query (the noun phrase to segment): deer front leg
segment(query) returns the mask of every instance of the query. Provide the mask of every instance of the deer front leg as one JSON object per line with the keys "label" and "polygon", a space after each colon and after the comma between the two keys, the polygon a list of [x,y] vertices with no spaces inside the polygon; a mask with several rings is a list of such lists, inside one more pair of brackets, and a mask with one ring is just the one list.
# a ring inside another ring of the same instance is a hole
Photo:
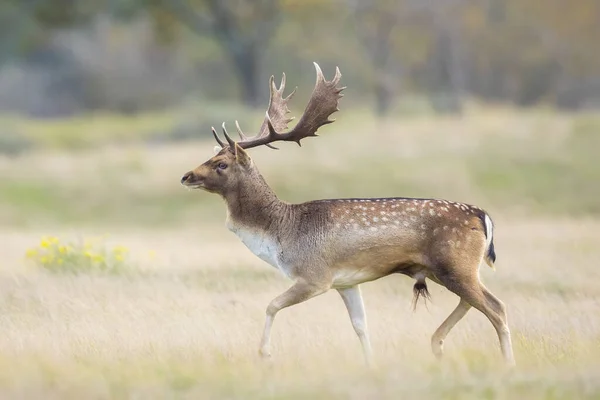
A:
{"label": "deer front leg", "polygon": [[266,358],[270,357],[270,342],[272,325],[276,314],[281,310],[285,308],[305,301],[311,298],[326,292],[331,287],[328,285],[321,285],[307,282],[303,280],[299,280],[291,287],[286,291],[271,301],[266,311],[266,319],[259,352],[262,357]]}
{"label": "deer front leg", "polygon": [[361,343],[365,360],[368,366],[372,366],[372,351],[368,333],[366,316],[362,296],[358,285],[352,287],[341,289],[337,289],[344,302],[350,317],[352,325]]}

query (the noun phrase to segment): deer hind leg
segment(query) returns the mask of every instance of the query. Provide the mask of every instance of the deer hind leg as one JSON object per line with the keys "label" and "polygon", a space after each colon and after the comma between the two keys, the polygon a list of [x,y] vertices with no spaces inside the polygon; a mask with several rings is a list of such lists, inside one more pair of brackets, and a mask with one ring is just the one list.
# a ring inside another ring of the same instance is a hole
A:
{"label": "deer hind leg", "polygon": [[[490,321],[496,330],[504,359],[507,365],[513,366],[515,364],[510,335],[510,331],[508,327],[507,320],[506,308],[503,303],[492,294],[479,280],[478,276],[474,274],[469,278],[468,276],[449,273],[438,273],[437,276],[447,288],[456,294],[461,298],[461,302],[465,302],[482,312]],[[442,325],[439,330],[443,328],[447,321],[452,319],[453,315],[457,318],[462,311],[455,310]],[[459,307],[464,307],[459,303]],[[463,311],[463,316],[467,312]]]}
{"label": "deer hind leg", "polygon": [[259,352],[262,357],[267,358],[271,357],[270,348],[271,329],[276,314],[281,310],[287,307],[303,302],[321,294],[329,290],[329,286],[313,284],[300,280],[286,291],[271,301],[266,311],[266,319],[260,346]]}
{"label": "deer hind leg", "polygon": [[372,350],[369,338],[367,326],[367,321],[362,297],[359,286],[355,286],[342,289],[337,289],[344,302],[351,320],[352,325],[361,343],[365,360],[368,366],[372,366]]}
{"label": "deer hind leg", "polygon": [[485,306],[486,312],[482,311],[490,320],[496,329],[500,342],[502,354],[507,364],[513,367],[515,364],[510,331],[508,326],[506,308],[503,302],[493,295],[481,282],[480,285],[485,301]]}
{"label": "deer hind leg", "polygon": [[471,307],[471,305],[461,298],[459,304],[439,327],[432,336],[431,343],[432,350],[435,356],[439,359],[443,356],[443,347],[444,341],[450,331],[467,313]]}

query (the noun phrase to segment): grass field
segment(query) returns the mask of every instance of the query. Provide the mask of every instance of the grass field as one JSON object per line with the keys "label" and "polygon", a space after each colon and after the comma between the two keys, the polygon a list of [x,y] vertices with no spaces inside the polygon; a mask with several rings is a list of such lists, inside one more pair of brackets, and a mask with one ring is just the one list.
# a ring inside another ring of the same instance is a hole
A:
{"label": "grass field", "polygon": [[[293,202],[325,197],[432,196],[478,204],[490,211],[496,222],[497,271],[481,267],[482,281],[507,304],[518,368],[509,372],[503,368],[495,332],[484,316],[474,310],[448,335],[445,360],[436,362],[429,347],[430,336],[459,300],[437,285],[431,284],[432,302],[411,312],[412,281],[395,275],[363,286],[376,362],[372,372],[364,368],[360,347],[340,298],[334,291],[279,313],[273,331],[273,360],[267,364],[258,359],[257,349],[267,303],[291,284],[252,254],[224,227],[224,207],[216,196],[183,190],[177,182],[182,174],[212,155],[212,142],[152,146],[137,144],[70,150],[40,149],[12,158],[0,158],[0,333],[0,398],[88,399],[127,398],[330,398],[591,399],[600,398],[600,200],[600,170],[595,153],[600,146],[600,119],[593,115],[569,115],[501,110],[492,112],[471,112],[461,118],[415,118],[377,123],[361,114],[344,115],[318,139],[308,139],[302,147],[287,145],[278,152],[258,148],[251,153],[262,172],[282,198]],[[108,243],[129,248],[133,274],[51,273],[32,264],[23,255],[46,234],[72,240],[106,234]]]}

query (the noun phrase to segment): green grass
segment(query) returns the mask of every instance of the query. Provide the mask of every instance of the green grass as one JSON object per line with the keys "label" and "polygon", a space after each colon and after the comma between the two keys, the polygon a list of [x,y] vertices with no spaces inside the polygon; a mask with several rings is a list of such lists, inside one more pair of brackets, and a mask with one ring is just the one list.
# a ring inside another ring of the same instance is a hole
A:
{"label": "green grass", "polygon": [[[130,398],[142,395],[147,398],[224,398],[297,399],[307,398],[326,399],[343,399],[356,396],[383,398],[502,399],[521,398],[547,400],[570,398],[596,399],[600,394],[597,369],[588,370],[578,367],[572,354],[565,354],[555,347],[542,342],[530,347],[517,341],[517,349],[529,351],[535,363],[512,372],[502,371],[482,350],[464,349],[459,356],[442,364],[430,362],[420,365],[416,372],[390,364],[370,372],[356,365],[341,373],[334,372],[333,365],[321,371],[322,376],[316,376],[307,361],[299,364],[279,363],[279,367],[257,364],[258,360],[233,360],[226,354],[212,358],[209,362],[196,352],[157,359],[155,353],[133,358],[125,357],[109,360],[90,360],[87,356],[56,360],[51,358],[41,359],[32,356],[13,360],[0,358],[0,365],[5,365],[0,374],[0,383],[9,394],[11,387],[20,388],[18,392],[32,394],[38,392],[52,393],[63,398],[77,398],[95,393],[96,398]],[[547,364],[573,364],[569,372],[549,372]],[[26,382],[35,382],[35,389],[19,387]],[[301,385],[298,381],[298,373],[305,377]],[[21,381],[27,375],[30,379]]]}
{"label": "green grass", "polygon": [[109,145],[120,145],[136,143],[155,143],[203,138],[210,139],[210,126],[219,126],[226,120],[234,130],[233,119],[238,119],[243,126],[248,126],[262,119],[262,113],[244,108],[236,104],[222,103],[207,103],[205,104],[190,104],[182,109],[143,113],[132,115],[104,113],[100,112],[73,117],[52,119],[29,119],[13,115],[0,115],[0,123],[8,133],[0,139],[0,154],[18,154],[34,148],[49,149],[60,149],[73,151],[91,149]]}
{"label": "green grass", "polygon": [[[600,115],[573,115],[513,112],[467,114],[464,118],[440,117],[415,117],[407,121],[397,120],[377,121],[362,112],[351,113],[317,139],[308,139],[302,149],[284,144],[279,152],[258,150],[252,155],[267,181],[282,199],[293,202],[336,197],[438,197],[478,204],[491,211],[518,214],[578,216],[600,215],[600,167],[597,161],[597,150],[600,146]],[[217,196],[182,190],[177,183],[182,173],[203,162],[212,154],[210,141],[145,147],[132,140],[113,151],[93,147],[83,150],[41,151],[17,158],[0,170],[0,214],[4,223],[25,226],[39,222],[67,224],[175,225],[190,219],[209,221],[222,217],[224,208]],[[31,136],[51,147],[72,139],[106,143],[128,137],[138,139],[177,121],[177,113],[165,113],[135,117],[99,116],[97,124],[85,118],[51,122],[32,121],[27,123]],[[51,170],[55,163],[62,171],[59,176]]]}

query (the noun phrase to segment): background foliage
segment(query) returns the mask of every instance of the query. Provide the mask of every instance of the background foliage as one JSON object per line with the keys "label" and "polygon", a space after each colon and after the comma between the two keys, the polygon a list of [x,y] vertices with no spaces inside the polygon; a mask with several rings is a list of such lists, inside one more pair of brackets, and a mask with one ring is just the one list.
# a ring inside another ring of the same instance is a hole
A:
{"label": "background foliage", "polygon": [[[93,110],[107,110],[128,113],[180,105],[191,99],[211,101],[240,101],[252,107],[260,106],[267,96],[266,78],[283,70],[303,83],[309,82],[310,61],[318,60],[325,68],[340,64],[352,88],[362,94],[351,101],[369,105],[382,115],[397,109],[398,105],[422,97],[435,111],[459,112],[466,98],[528,106],[541,103],[571,109],[597,107],[600,101],[600,53],[596,51],[600,28],[600,3],[594,0],[581,0],[573,7],[561,0],[379,0],[334,0],[312,1],[284,0],[32,0],[7,0],[0,5],[0,109],[40,116],[70,115]],[[311,86],[301,84],[302,92]]]}

